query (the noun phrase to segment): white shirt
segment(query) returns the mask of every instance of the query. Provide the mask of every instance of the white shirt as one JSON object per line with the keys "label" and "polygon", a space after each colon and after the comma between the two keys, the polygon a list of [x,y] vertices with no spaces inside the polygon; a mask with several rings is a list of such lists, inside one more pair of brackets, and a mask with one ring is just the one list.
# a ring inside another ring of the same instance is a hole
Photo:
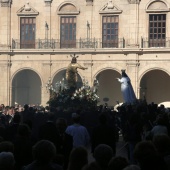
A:
{"label": "white shirt", "polygon": [[86,128],[86,127],[83,126],[79,124],[75,124],[68,126],[66,130],[66,133],[72,136],[73,136],[73,145],[74,149],[76,147],[82,146],[87,147],[90,141],[90,137],[88,132]]}

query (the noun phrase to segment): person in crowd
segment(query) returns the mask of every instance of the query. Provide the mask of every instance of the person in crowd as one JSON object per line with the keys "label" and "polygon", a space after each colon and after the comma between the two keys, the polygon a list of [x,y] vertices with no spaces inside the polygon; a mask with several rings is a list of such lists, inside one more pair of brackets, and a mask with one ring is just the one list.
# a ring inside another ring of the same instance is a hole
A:
{"label": "person in crowd", "polygon": [[67,123],[66,119],[62,118],[58,118],[56,121],[56,125],[59,135],[59,139],[57,143],[57,154],[62,156],[64,165],[63,166],[64,170],[68,169],[67,168],[70,154],[73,148],[73,137],[65,132],[65,131],[67,127]]}
{"label": "person in crowd", "polygon": [[83,170],[102,170],[101,167],[96,163],[98,162],[93,161],[95,162],[90,162],[90,163],[85,165],[82,169]]}
{"label": "person in crowd", "polygon": [[8,141],[3,141],[1,142],[0,143],[0,153],[3,152],[9,152],[14,153],[14,144],[12,142]]}
{"label": "person in crowd", "polygon": [[80,122],[80,115],[76,113],[72,113],[73,124],[67,127],[66,129],[66,133],[72,136],[73,138],[73,148],[75,148],[81,146],[88,147],[88,146],[90,143],[90,136],[85,126],[81,125]]}
{"label": "person in crowd", "polygon": [[13,142],[14,142],[14,141],[16,138],[18,128],[21,121],[21,116],[17,113],[16,113],[13,118],[13,120],[10,125],[6,128],[6,132],[5,137],[6,135],[5,139],[10,141]]}
{"label": "person in crowd", "polygon": [[58,165],[59,164],[54,163],[54,160],[56,156],[56,149],[55,145],[51,142],[47,140],[41,140],[37,142],[32,148],[33,161],[29,164],[25,166],[23,166],[22,170],[63,170],[62,166]]}
{"label": "person in crowd", "polygon": [[23,108],[24,108],[24,110],[20,112],[21,118],[21,123],[24,123],[26,121],[31,120],[32,116],[30,115],[32,115],[29,109],[29,105],[27,104],[25,104]]}
{"label": "person in crowd", "polygon": [[154,136],[163,134],[168,135],[168,129],[165,122],[166,122],[162,114],[158,114],[156,118],[156,121],[154,126],[151,130],[151,136],[154,137]]}
{"label": "person in crowd", "polygon": [[36,142],[37,141],[39,140],[39,135],[40,127],[44,125],[47,121],[47,117],[48,113],[45,113],[41,111],[40,111],[36,109],[38,108],[34,107],[34,113],[35,111],[34,116],[34,118],[32,124],[32,136]]}
{"label": "person in crowd", "polygon": [[81,170],[87,163],[88,165],[88,153],[86,148],[82,146],[80,146],[75,148],[74,148],[71,153],[69,159],[68,170]]}
{"label": "person in crowd", "polygon": [[134,159],[133,153],[134,151],[135,145],[142,140],[143,128],[143,126],[140,120],[141,120],[140,118],[140,114],[139,114],[135,112],[134,113],[132,112],[129,117],[126,123],[125,129],[126,139],[127,143],[128,141],[128,145],[129,159],[131,164],[135,164],[136,163]]}
{"label": "person in crowd", "polygon": [[13,153],[9,152],[1,152],[0,155],[0,170],[14,170],[15,166],[15,161]]}
{"label": "person in crowd", "polygon": [[155,146],[152,141],[141,141],[135,146],[134,153],[134,157],[141,170],[152,170],[150,169],[159,170],[167,170],[167,166],[163,158],[159,155]]}
{"label": "person in crowd", "polygon": [[48,117],[46,122],[41,126],[40,125],[39,132],[39,140],[48,140],[52,142],[53,142],[57,149],[57,144],[59,140],[59,134],[57,130],[55,122],[56,122],[55,118],[55,114],[52,112],[50,112],[48,113],[47,114]]}
{"label": "person in crowd", "polygon": [[116,153],[116,135],[115,128],[108,126],[107,122],[107,118],[105,114],[103,112],[99,117],[99,119],[100,125],[93,129],[91,139],[91,144],[92,148],[91,146],[92,153],[94,153],[94,149],[100,144],[104,144],[108,145],[112,148],[114,156]]}
{"label": "person in crowd", "polygon": [[122,170],[129,165],[129,164],[128,160],[124,157],[120,156],[115,156],[117,157],[113,157],[110,161],[108,165],[108,170]]}
{"label": "person in crowd", "polygon": [[14,141],[14,155],[16,163],[16,166],[17,170],[20,170],[22,166],[26,165],[31,162],[33,158],[32,157],[32,152],[31,152],[33,144],[31,137],[31,131],[30,127],[26,124],[20,124],[17,131],[16,139]]}
{"label": "person in crowd", "polygon": [[155,145],[157,150],[160,157],[164,159],[168,167],[168,170],[170,170],[170,137],[168,135],[162,134],[164,135],[158,135],[154,136],[153,141],[154,145]]}
{"label": "person in crowd", "polygon": [[111,147],[105,144],[100,144],[95,148],[94,153],[94,158],[95,160],[101,168],[103,170],[107,170],[108,166],[109,163],[113,156],[114,156],[113,151]]}

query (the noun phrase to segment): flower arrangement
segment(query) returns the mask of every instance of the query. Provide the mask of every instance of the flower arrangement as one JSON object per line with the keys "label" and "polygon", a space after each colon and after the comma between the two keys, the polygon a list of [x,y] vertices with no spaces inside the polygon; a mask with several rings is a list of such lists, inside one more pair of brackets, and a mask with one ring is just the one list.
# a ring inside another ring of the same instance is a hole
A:
{"label": "flower arrangement", "polygon": [[97,94],[98,85],[99,85],[97,80],[94,81],[94,83],[93,87],[91,87],[89,86],[87,81],[83,81],[83,86],[80,88],[75,90],[69,89],[66,87],[68,86],[61,82],[65,82],[64,81],[63,79],[60,83],[56,83],[56,88],[54,88],[50,85],[49,84],[50,98],[48,102],[47,102],[50,106],[55,107],[62,107],[63,109],[74,108],[88,109],[92,110],[96,108],[97,106],[98,101],[99,97]]}

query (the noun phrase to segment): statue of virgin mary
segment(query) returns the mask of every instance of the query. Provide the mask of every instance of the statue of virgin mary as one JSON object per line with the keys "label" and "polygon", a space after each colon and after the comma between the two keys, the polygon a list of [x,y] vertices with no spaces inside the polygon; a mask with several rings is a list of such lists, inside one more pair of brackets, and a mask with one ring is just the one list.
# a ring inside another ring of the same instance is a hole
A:
{"label": "statue of virgin mary", "polygon": [[126,75],[125,70],[121,70],[122,72],[122,76],[121,78],[117,78],[117,79],[121,84],[121,90],[123,97],[125,103],[130,104],[134,103],[136,100],[136,96],[134,92],[133,88],[131,84],[131,81],[127,74]]}

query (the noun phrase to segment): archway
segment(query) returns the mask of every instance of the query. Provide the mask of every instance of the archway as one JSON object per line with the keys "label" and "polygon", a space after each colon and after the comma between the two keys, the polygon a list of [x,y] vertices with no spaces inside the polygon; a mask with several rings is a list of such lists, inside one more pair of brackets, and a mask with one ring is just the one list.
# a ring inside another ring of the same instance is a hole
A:
{"label": "archway", "polygon": [[169,89],[170,85],[170,76],[165,72],[161,70],[154,70],[147,72],[142,78],[140,84],[140,97],[141,99],[145,97],[147,102],[149,103],[153,102],[157,104],[164,103],[166,103],[167,106],[170,106],[170,93]]}
{"label": "archway", "polygon": [[115,79],[121,77],[120,73],[117,72],[117,71],[110,69],[106,69],[108,70],[101,71],[96,77],[96,78],[99,82],[98,94],[100,99],[99,104],[103,104],[102,105],[106,103],[109,105],[107,106],[115,106],[117,104],[117,100],[120,103],[124,102],[122,97],[120,83]]}
{"label": "archway", "polygon": [[[64,78],[64,82],[66,85],[66,78],[65,80],[66,74],[66,70],[62,70],[56,74],[53,79],[52,83],[55,88],[55,84],[58,82],[62,81],[63,77]],[[77,88],[79,88],[83,85],[82,80],[79,74],[78,75]]]}
{"label": "archway", "polygon": [[14,77],[12,81],[12,104],[13,106],[15,102],[22,105],[27,104],[41,104],[41,82],[40,78],[37,73],[31,70],[27,69],[24,70],[20,71],[14,76]]}

